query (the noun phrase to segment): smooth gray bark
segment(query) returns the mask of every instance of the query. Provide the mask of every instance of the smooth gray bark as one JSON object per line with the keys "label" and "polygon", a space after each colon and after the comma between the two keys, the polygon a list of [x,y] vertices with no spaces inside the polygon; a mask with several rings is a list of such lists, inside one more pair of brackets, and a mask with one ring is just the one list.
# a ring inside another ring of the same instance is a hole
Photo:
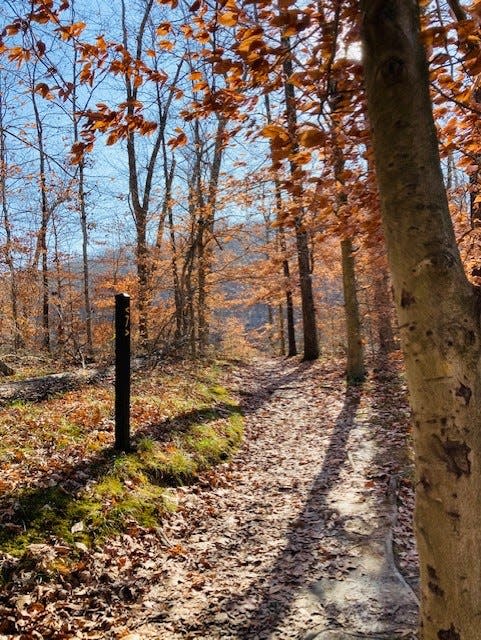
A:
{"label": "smooth gray bark", "polygon": [[419,32],[419,8],[412,0],[365,0],[360,3],[363,21],[365,80],[382,214],[413,413],[416,460],[416,503],[415,516],[421,575],[421,639],[426,640],[473,640],[479,637],[481,614],[481,443],[480,311],[479,295],[466,278],[456,244],[443,181],[430,99],[427,63]]}

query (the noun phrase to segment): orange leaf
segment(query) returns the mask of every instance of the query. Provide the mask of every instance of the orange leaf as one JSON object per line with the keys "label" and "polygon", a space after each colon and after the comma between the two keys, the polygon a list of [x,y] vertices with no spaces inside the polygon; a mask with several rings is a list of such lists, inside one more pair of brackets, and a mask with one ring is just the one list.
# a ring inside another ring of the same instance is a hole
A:
{"label": "orange leaf", "polygon": [[193,31],[191,26],[186,24],[183,24],[180,28],[181,30],[187,38],[192,38],[193,36]]}
{"label": "orange leaf", "polygon": [[174,44],[171,42],[167,40],[161,40],[163,41],[159,41],[159,46],[163,49],[170,51],[174,48]]}
{"label": "orange leaf", "polygon": [[50,99],[53,97],[47,84],[43,83],[38,83],[34,89],[35,93],[36,93],[40,94],[43,98]]}
{"label": "orange leaf", "polygon": [[10,49],[8,53],[8,59],[11,61],[17,61],[19,66],[25,61],[29,60],[31,56],[30,50],[17,46]]}
{"label": "orange leaf", "polygon": [[238,16],[236,13],[232,12],[229,11],[224,13],[219,16],[218,21],[218,22],[224,26],[229,27],[234,26],[237,24],[238,20]]}
{"label": "orange leaf", "polygon": [[203,91],[209,88],[209,86],[204,80],[197,82],[193,85],[193,90],[196,91]]}
{"label": "orange leaf", "polygon": [[295,73],[294,73],[289,77],[288,82],[293,85],[301,88],[306,84],[305,79],[305,72],[297,72]]}
{"label": "orange leaf", "polygon": [[46,48],[46,46],[41,40],[37,41],[36,46],[39,57],[41,57],[45,54]]}
{"label": "orange leaf", "polygon": [[58,27],[56,30],[60,35],[61,39],[65,41],[78,37],[82,33],[86,26],[86,22],[77,22],[70,25],[62,26]]}
{"label": "orange leaf", "polygon": [[182,146],[186,145],[188,141],[186,134],[179,128],[176,128],[176,131],[180,133],[179,134],[178,136],[168,141],[168,145],[173,149]]}
{"label": "orange leaf", "polygon": [[325,136],[324,132],[320,129],[314,127],[310,127],[300,132],[299,141],[301,145],[308,148],[315,147],[322,144],[325,140]]}
{"label": "orange leaf", "polygon": [[119,138],[119,136],[117,132],[112,132],[108,137],[106,141],[106,144],[109,146],[114,144]]}
{"label": "orange leaf", "polygon": [[223,74],[230,70],[232,68],[233,64],[232,60],[226,59],[222,59],[215,63],[213,67],[213,71],[218,74]]}
{"label": "orange leaf", "polygon": [[156,34],[161,37],[165,36],[170,33],[171,29],[171,24],[168,22],[164,22],[159,25],[156,29]]}
{"label": "orange leaf", "polygon": [[280,125],[274,124],[269,124],[262,129],[260,133],[263,136],[273,140],[278,138],[287,142],[290,140],[289,132]]}
{"label": "orange leaf", "polygon": [[312,158],[311,153],[307,151],[303,151],[296,154],[292,157],[292,159],[295,163],[300,165],[309,163],[310,162]]}

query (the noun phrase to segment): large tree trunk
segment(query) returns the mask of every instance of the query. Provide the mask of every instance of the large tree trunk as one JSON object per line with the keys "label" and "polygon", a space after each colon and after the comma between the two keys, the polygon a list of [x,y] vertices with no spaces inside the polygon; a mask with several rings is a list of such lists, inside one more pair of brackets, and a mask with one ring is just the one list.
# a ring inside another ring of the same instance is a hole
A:
{"label": "large tree trunk", "polygon": [[410,0],[371,1],[360,2],[363,15],[363,37],[365,48],[365,77],[383,219],[414,418],[414,433],[416,456],[416,506],[415,515],[421,574],[422,640],[473,640],[479,637],[481,614],[481,450],[480,319],[479,297],[466,278],[455,241],[441,170],[429,91],[427,64],[419,35],[418,5]]}

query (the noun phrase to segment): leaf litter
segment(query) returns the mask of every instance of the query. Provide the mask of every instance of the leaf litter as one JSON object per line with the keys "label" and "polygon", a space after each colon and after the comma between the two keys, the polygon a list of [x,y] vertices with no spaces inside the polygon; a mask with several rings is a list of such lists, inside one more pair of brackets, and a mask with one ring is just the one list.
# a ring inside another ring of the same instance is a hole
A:
{"label": "leaf litter", "polygon": [[[304,363],[278,360],[257,360],[228,374],[226,386],[237,389],[245,416],[245,442],[234,459],[202,474],[197,484],[171,490],[178,507],[157,530],[143,528],[131,522],[124,533],[90,549],[79,541],[77,564],[61,572],[65,546],[61,540],[49,540],[49,544],[31,546],[20,567],[8,568],[9,558],[2,560],[11,574],[0,598],[0,638],[123,638],[127,640],[150,639],[255,639],[326,638],[341,632],[364,638],[415,639],[416,598],[399,574],[398,567],[416,590],[417,565],[411,521],[413,495],[409,467],[409,417],[404,386],[396,372],[383,369],[373,374],[364,385],[346,390],[338,362]],[[56,577],[39,575],[39,567],[57,564]],[[387,552],[391,542],[394,528],[394,553]],[[72,525],[81,533],[82,523]]]}

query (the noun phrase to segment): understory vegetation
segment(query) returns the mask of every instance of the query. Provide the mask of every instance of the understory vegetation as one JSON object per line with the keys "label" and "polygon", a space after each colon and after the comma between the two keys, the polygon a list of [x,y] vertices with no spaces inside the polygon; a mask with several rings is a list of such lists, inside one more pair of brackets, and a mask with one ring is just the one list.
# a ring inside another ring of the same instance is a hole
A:
{"label": "understory vegetation", "polygon": [[[201,365],[164,366],[134,375],[132,393],[132,421],[133,443],[131,452],[119,455],[113,451],[113,388],[99,384],[61,394],[39,403],[17,401],[0,409],[0,460],[2,467],[0,510],[0,548],[4,553],[27,560],[33,547],[46,544],[65,547],[61,560],[57,557],[47,571],[65,571],[79,554],[117,534],[138,527],[157,528],[166,512],[176,509],[171,487],[195,482],[200,473],[229,458],[242,439],[242,418],[238,404],[219,380],[228,363]],[[2,580],[8,580],[9,564],[5,563]]]}

